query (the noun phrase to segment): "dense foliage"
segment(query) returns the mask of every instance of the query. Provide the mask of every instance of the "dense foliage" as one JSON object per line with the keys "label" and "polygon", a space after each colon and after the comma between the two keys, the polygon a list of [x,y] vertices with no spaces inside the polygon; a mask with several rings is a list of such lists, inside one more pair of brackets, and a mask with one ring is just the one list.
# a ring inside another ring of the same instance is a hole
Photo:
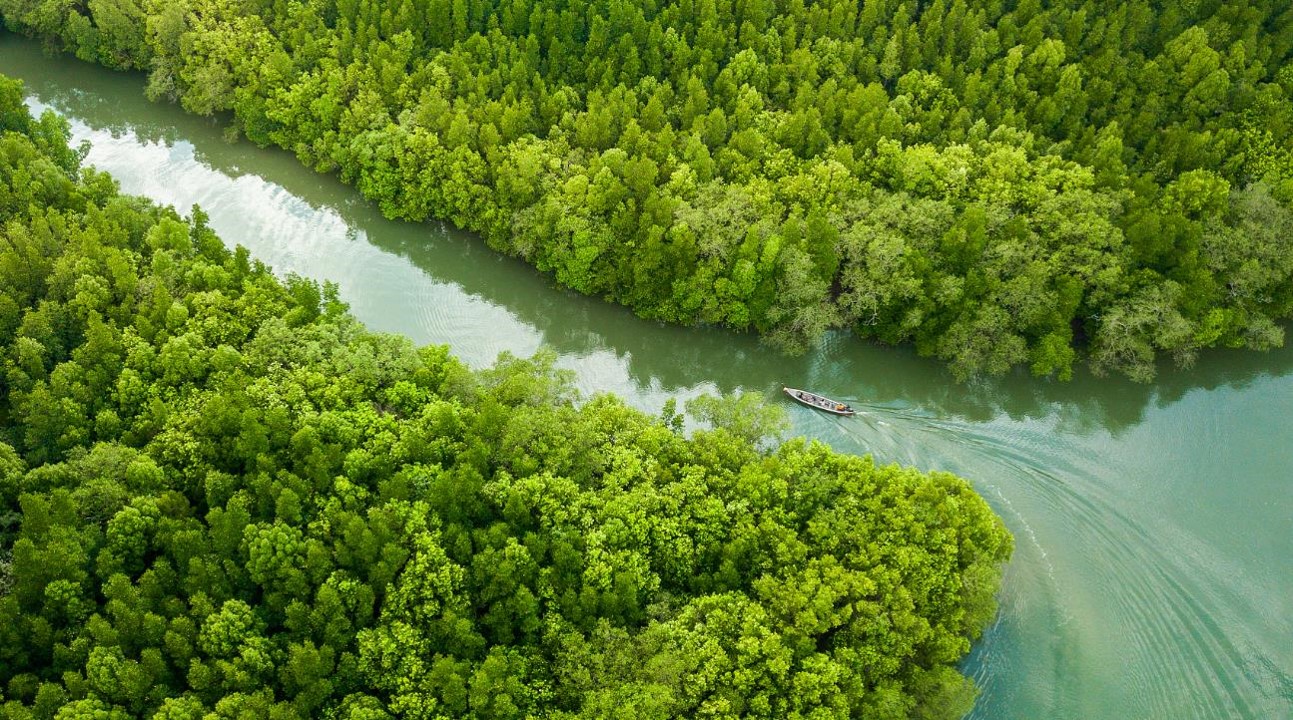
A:
{"label": "dense foliage", "polygon": [[152,96],[174,98],[197,114],[233,110],[238,128],[255,142],[279,144],[319,171],[337,171],[395,218],[441,217],[481,232],[494,247],[525,258],[569,287],[627,304],[646,317],[756,329],[789,348],[802,347],[830,328],[843,327],[945,359],[960,378],[1028,363],[1036,374],[1067,376],[1084,347],[1095,369],[1149,379],[1161,350],[1188,364],[1204,346],[1268,348],[1284,342],[1278,322],[1293,312],[1293,7],[1283,0],[556,0],[88,0],[0,0],[5,23],[109,67],[148,69]]}
{"label": "dense foliage", "polygon": [[747,402],[703,401],[696,410],[717,426],[686,438],[670,407],[666,424],[602,395],[580,404],[549,358],[501,360],[490,370],[472,374],[439,347],[413,349],[405,339],[366,332],[327,289],[297,278],[281,283],[242,249],[230,253],[204,223],[120,194],[109,176],[79,168],[58,119],[28,117],[16,82],[0,81],[0,672],[0,718],[505,718],[840,718],[957,717],[973,698],[974,686],[953,667],[994,612],[994,593],[1011,539],[980,497],[955,476],[886,467],[800,441],[758,449],[770,422]]}

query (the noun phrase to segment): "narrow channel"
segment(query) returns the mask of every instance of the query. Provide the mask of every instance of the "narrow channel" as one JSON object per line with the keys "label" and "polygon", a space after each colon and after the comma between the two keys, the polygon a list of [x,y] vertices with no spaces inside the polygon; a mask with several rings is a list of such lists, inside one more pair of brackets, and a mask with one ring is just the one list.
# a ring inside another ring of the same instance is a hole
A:
{"label": "narrow channel", "polygon": [[[335,281],[355,314],[374,329],[405,334],[418,343],[446,343],[471,366],[487,365],[502,351],[523,355],[551,346],[584,393],[613,392],[646,411],[657,412],[668,398],[742,389],[763,392],[790,412],[795,431],[843,450],[966,476],[1004,518],[1017,539],[1017,553],[1004,579],[1000,617],[964,664],[983,689],[973,718],[1293,718],[1293,420],[1293,349],[1268,354],[1210,352],[1189,372],[1164,369],[1153,386],[1087,376],[1063,384],[1019,375],[968,386],[955,384],[941,366],[904,350],[878,347],[840,336],[804,357],[786,358],[751,337],[716,329],[684,329],[647,322],[616,306],[555,288],[549,279],[516,261],[500,257],[473,237],[441,225],[389,222],[349,187],[305,169],[288,153],[224,141],[221,124],[143,99],[143,78],[43,54],[39,44],[0,33],[0,72],[25,80],[30,106],[67,115],[76,139],[91,142],[87,162],[117,177],[123,189],[181,209],[200,204],[224,240],[246,246],[277,271]],[[791,404],[777,392],[784,383],[840,398],[859,411],[849,419]]]}

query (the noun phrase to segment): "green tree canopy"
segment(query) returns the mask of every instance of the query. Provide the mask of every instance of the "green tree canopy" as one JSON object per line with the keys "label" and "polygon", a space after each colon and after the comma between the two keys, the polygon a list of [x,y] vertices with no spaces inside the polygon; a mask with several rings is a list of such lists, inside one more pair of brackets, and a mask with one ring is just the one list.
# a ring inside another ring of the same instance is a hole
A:
{"label": "green tree canopy", "polygon": [[[407,339],[370,333],[345,312],[332,289],[295,277],[279,280],[242,250],[227,251],[195,208],[191,218],[116,193],[109,178],[62,165],[62,150],[44,150],[49,126],[12,112],[0,141],[0,197],[27,200],[0,204],[0,294],[9,309],[0,337],[0,718],[472,718],[957,717],[975,691],[954,667],[995,612],[994,594],[1012,539],[966,481],[835,453],[820,443],[755,444],[785,425],[748,396],[694,406],[718,429],[687,435],[608,396],[581,399],[547,353],[471,373],[441,347],[414,348]],[[21,108],[19,86],[2,83],[0,107]]]}
{"label": "green tree canopy", "polygon": [[[649,3],[509,0],[281,1],[0,0],[5,25],[108,67],[147,69],[150,97],[174,99],[196,114],[233,112],[232,133],[288,149],[318,171],[337,171],[393,218],[442,218],[481,233],[492,247],[529,261],[567,287],[629,305],[645,317],[753,330],[792,352],[839,328],[887,343],[912,342],[920,353],[941,357],[958,378],[1001,373],[1025,363],[1038,375],[1068,376],[1083,355],[1095,370],[1148,379],[1161,353],[1187,364],[1206,346],[1267,348],[1284,342],[1280,323],[1293,314],[1293,280],[1287,265],[1264,260],[1288,255],[1287,242],[1244,221],[1254,195],[1271,198],[1264,213],[1282,227],[1293,212],[1293,10],[1280,0],[1163,3],[1152,0],[1067,0],[1063,2],[667,0]],[[1245,261],[1271,270],[1260,294],[1231,291],[1250,282]],[[1204,247],[1245,248],[1232,262],[1210,261]],[[75,156],[48,141],[43,148],[65,168]],[[1169,333],[1154,326],[1154,313],[1171,320]]]}

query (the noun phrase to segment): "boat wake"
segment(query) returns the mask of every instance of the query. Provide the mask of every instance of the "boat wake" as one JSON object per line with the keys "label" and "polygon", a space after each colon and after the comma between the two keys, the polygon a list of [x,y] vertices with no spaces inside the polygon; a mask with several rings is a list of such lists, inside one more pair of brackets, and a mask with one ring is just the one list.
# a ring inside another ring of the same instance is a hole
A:
{"label": "boat wake", "polygon": [[[1000,618],[975,649],[965,668],[984,691],[972,718],[1033,717],[1159,717],[1190,718],[1275,717],[1287,712],[1289,699],[1271,694],[1270,687],[1290,687],[1287,671],[1279,672],[1281,651],[1254,629],[1252,614],[1269,591],[1257,580],[1232,577],[1225,558],[1205,541],[1122,497],[1131,490],[1121,480],[1138,471],[1100,450],[1118,441],[1101,432],[1075,435],[1057,433],[1053,421],[1000,418],[992,422],[970,423],[933,417],[912,408],[854,403],[859,415],[850,421],[813,422],[812,434],[841,450],[871,452],[877,461],[950,471],[968,478],[1005,520],[1018,544],[1003,584]],[[1098,682],[1061,697],[1056,690],[1073,684],[1039,679],[1077,665],[1102,667]],[[999,688],[998,677],[1038,677],[1030,682]],[[1026,636],[1034,643],[1045,637],[1041,647],[1018,647],[1014,639]]]}

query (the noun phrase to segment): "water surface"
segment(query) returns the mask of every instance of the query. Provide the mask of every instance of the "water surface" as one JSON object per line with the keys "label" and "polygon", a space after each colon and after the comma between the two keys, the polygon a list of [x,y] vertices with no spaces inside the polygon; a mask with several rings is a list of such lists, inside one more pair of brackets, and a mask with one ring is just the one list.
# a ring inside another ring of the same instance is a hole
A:
{"label": "water surface", "polygon": [[305,169],[288,153],[224,141],[221,124],[143,99],[143,78],[43,55],[37,44],[0,33],[0,72],[24,79],[32,107],[54,109],[70,118],[76,140],[92,143],[87,162],[118,177],[123,189],[182,209],[200,203],[225,241],[242,244],[277,270],[335,281],[356,315],[374,329],[402,333],[419,343],[447,343],[468,365],[485,366],[502,350],[524,355],[551,345],[585,393],[610,391],[653,413],[668,399],[741,388],[774,394],[783,383],[851,401],[862,413],[846,420],[788,404],[796,433],[822,439],[841,451],[874,454],[878,460],[956,472],[971,479],[1014,532],[1018,548],[1003,583],[1001,616],[964,664],[983,689],[973,718],[1293,718],[1293,414],[1293,351],[1206,354],[1191,372],[1165,370],[1153,386],[1086,376],[1062,384],[1018,375],[968,386],[954,384],[940,365],[910,353],[835,336],[804,358],[785,358],[744,335],[713,329],[684,329],[643,321],[625,310],[554,287],[550,280],[517,261],[499,257],[475,238],[442,225],[388,222],[349,187]]}

